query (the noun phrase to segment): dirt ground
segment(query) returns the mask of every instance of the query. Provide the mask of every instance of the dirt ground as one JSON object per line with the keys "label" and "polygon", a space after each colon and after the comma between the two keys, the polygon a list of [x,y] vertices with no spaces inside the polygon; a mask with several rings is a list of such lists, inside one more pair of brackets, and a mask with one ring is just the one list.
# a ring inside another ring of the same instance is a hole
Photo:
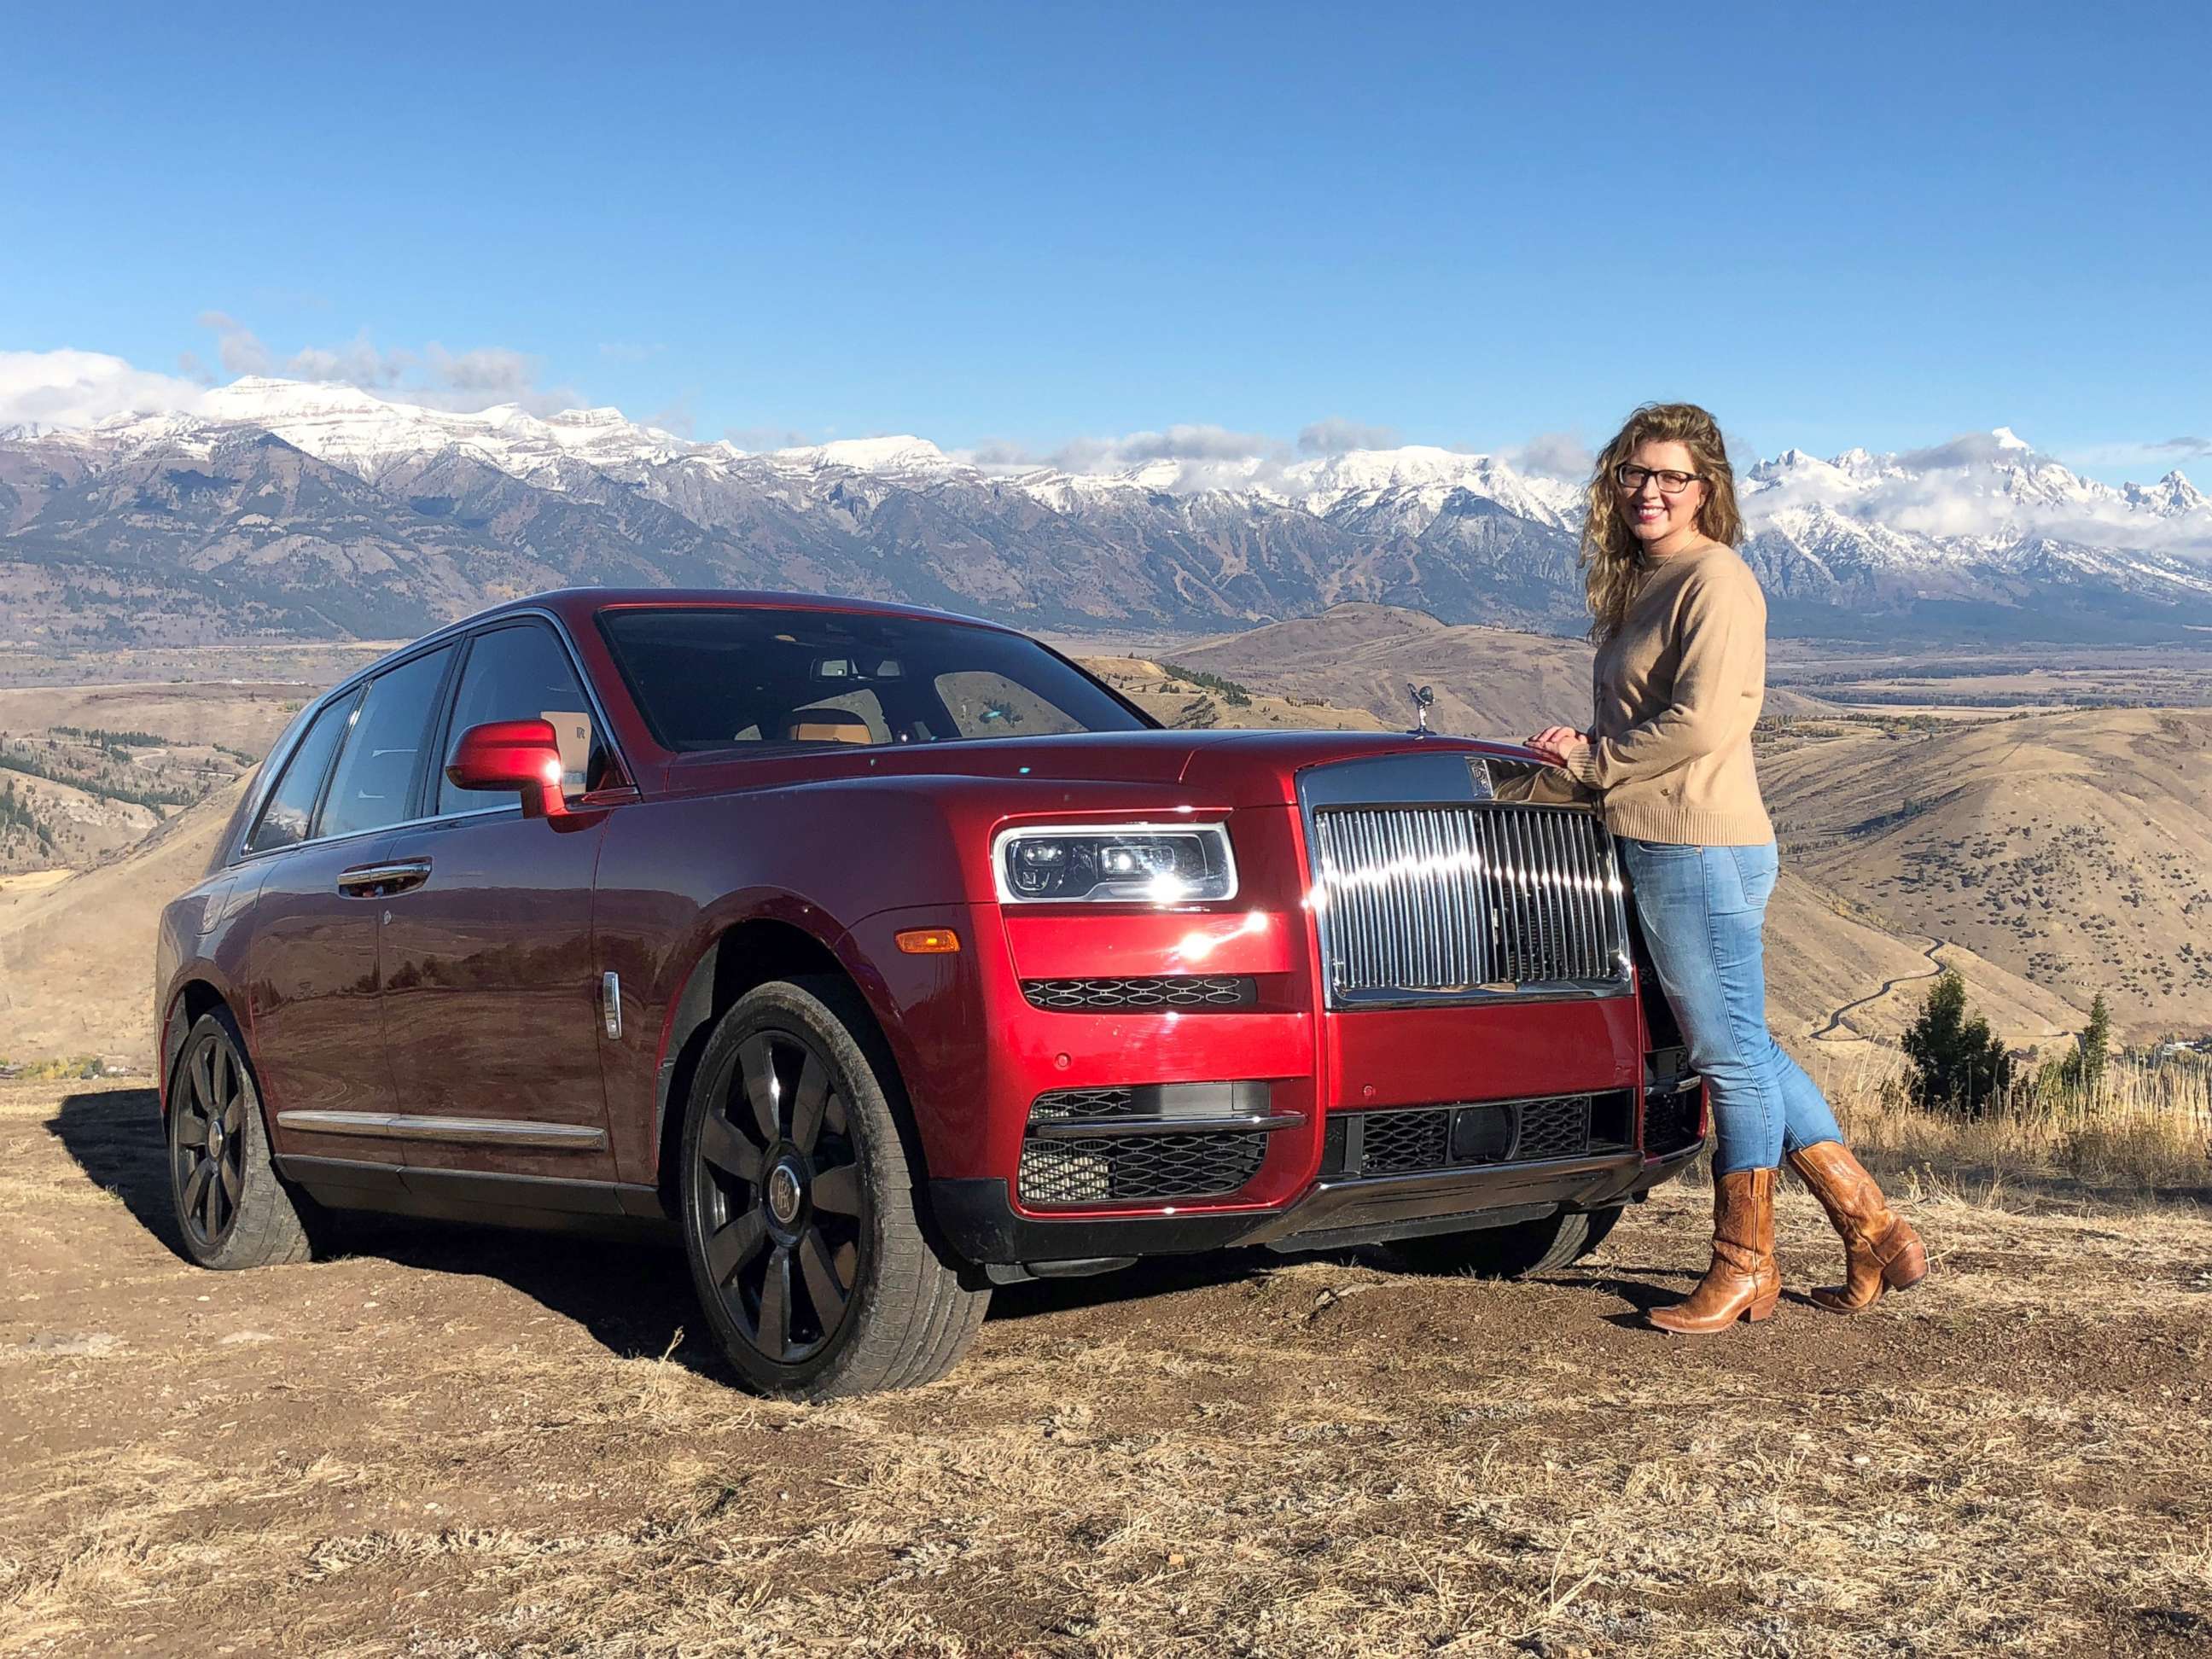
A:
{"label": "dirt ground", "polygon": [[[976,1350],[951,1379],[921,1392],[809,1408],[737,1394],[699,1340],[679,1257],[652,1248],[447,1229],[387,1227],[336,1261],[225,1276],[191,1269],[174,1252],[150,1093],[140,1089],[0,1084],[0,1654],[635,1655],[1457,1655],[2200,1654],[2212,1650],[2212,1221],[2194,1211],[2025,1212],[1931,1197],[1913,1209],[1937,1257],[1925,1288],[1849,1322],[1791,1299],[1769,1327],[1698,1342],[1638,1328],[1636,1310],[1686,1287],[1702,1252],[1702,1196],[1671,1189],[1629,1217],[1589,1265],[1522,1285],[1399,1274],[1382,1255],[1285,1261],[1259,1253],[1001,1295]],[[1793,1191],[1781,1217],[1785,1276],[1798,1288],[1825,1277],[1834,1248],[1810,1201]]]}

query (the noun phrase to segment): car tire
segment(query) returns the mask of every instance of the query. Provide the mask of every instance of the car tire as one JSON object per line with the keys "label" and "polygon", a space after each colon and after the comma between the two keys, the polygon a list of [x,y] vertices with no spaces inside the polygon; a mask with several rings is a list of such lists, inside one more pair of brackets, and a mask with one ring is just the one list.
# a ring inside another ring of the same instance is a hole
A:
{"label": "car tire", "polygon": [[927,1230],[919,1193],[920,1152],[908,1142],[901,1085],[866,1009],[849,986],[831,978],[770,981],[746,993],[720,1020],[696,1068],[679,1147],[678,1217],[696,1290],[708,1324],[745,1388],[762,1394],[817,1401],[931,1382],[948,1372],[972,1341],[989,1303],[988,1288],[971,1289]]}
{"label": "car tire", "polygon": [[202,1267],[228,1270],[306,1261],[313,1255],[305,1198],[295,1196],[274,1170],[254,1073],[234,1022],[227,1010],[219,1008],[198,1018],[187,1034],[170,1080],[166,1136],[172,1198],[184,1253]]}
{"label": "car tire", "polygon": [[1561,1211],[1548,1218],[1501,1227],[1419,1237],[1394,1242],[1390,1249],[1407,1267],[1424,1273],[1467,1275],[1487,1279],[1516,1279],[1566,1267],[1598,1249],[1622,1212],[1619,1206],[1589,1212]]}

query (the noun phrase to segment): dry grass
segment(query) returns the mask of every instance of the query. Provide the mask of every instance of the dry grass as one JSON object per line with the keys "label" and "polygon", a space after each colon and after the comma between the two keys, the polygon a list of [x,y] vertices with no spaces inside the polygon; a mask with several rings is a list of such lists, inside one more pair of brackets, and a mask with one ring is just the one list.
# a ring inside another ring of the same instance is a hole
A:
{"label": "dry grass", "polygon": [[[969,1361],[931,1389],[811,1408],[735,1395],[697,1344],[679,1261],[641,1247],[401,1229],[335,1262],[227,1276],[194,1272],[163,1246],[159,1166],[143,1092],[0,1085],[0,1243],[12,1265],[0,1322],[0,1653],[274,1652],[374,1656],[1759,1655],[2203,1652],[2212,1634],[2212,1224],[2190,1209],[2017,1211],[1925,1188],[1911,1206],[1938,1259],[1929,1287],[1850,1322],[1790,1302],[1771,1326],[1704,1343],[1639,1329],[1634,1310],[1686,1286],[1705,1237],[1699,1196],[1666,1188],[1586,1267],[1520,1286],[1407,1276],[1381,1255],[1291,1261],[1260,1255],[1005,1295]],[[1791,1191],[1780,1212],[1784,1272],[1794,1287],[1829,1273],[1836,1248],[1809,1199]]]}
{"label": "dry grass", "polygon": [[1985,1198],[2008,1188],[2021,1195],[2057,1192],[2124,1200],[2166,1198],[2212,1200],[2212,1070],[2196,1059],[2155,1064],[2125,1059],[2114,1060],[2096,1088],[2023,1087],[1999,1110],[1973,1119],[1916,1105],[1894,1074],[1868,1066],[1828,1079],[1829,1095],[1852,1145],[1881,1167],[1925,1169],[1941,1181],[1978,1182]]}

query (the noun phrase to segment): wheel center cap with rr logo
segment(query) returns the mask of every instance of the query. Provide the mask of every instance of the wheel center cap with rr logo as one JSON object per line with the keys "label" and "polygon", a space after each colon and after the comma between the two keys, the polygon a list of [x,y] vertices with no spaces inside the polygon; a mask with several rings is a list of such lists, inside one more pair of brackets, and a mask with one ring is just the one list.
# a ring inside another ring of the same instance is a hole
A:
{"label": "wheel center cap with rr logo", "polygon": [[788,1226],[796,1219],[800,1207],[801,1187],[799,1176],[791,1164],[780,1163],[772,1170],[768,1180],[767,1200],[771,1216],[781,1224]]}

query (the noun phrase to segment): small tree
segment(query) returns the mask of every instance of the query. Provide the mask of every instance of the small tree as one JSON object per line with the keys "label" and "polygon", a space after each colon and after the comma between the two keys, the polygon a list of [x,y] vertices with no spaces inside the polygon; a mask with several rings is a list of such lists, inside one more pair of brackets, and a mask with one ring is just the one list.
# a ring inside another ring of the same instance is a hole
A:
{"label": "small tree", "polygon": [[2086,1091],[2094,1091],[2101,1079],[2109,1061],[2109,1014],[2106,1000],[2100,991],[2094,998],[2087,1026],[2080,1035],[2076,1048],[2061,1062],[2060,1079],[2063,1084]]}
{"label": "small tree", "polygon": [[1986,1115],[2002,1097],[2011,1082],[2011,1060],[2001,1041],[1992,1036],[1986,1020],[1967,1009],[1965,983],[1954,970],[1945,969],[1929,988],[1922,1012],[1902,1039],[1902,1048],[1913,1069],[1915,1092],[1923,1104],[1950,1109],[1972,1118]]}

